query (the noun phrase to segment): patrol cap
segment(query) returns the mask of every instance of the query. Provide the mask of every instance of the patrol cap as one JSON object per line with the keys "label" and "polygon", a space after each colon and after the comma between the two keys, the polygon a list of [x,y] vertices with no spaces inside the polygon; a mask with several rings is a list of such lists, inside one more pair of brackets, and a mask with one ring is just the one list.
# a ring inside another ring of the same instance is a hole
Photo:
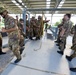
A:
{"label": "patrol cap", "polygon": [[18,20],[21,21],[25,21],[22,19]]}
{"label": "patrol cap", "polygon": [[4,12],[8,12],[4,7],[0,7],[0,15]]}
{"label": "patrol cap", "polygon": [[38,19],[42,19],[42,16],[38,16]]}

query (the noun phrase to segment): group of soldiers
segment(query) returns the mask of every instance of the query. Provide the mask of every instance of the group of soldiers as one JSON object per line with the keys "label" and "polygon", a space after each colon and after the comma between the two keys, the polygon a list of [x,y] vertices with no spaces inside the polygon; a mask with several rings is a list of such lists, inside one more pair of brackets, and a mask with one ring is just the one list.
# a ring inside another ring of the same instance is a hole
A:
{"label": "group of soldiers", "polygon": [[31,18],[30,23],[30,38],[32,41],[33,37],[36,37],[36,40],[39,40],[42,36],[43,35],[44,23],[46,23],[50,21],[48,20],[44,20],[43,21],[42,16],[38,16],[38,19],[37,19],[34,17]]}
{"label": "group of soldiers", "polygon": [[[9,42],[8,42],[10,50],[12,50],[14,54],[17,58],[15,61],[15,63],[17,63],[22,59],[21,56],[22,53],[24,49],[24,45],[25,45],[24,43],[25,37],[29,37],[29,39],[33,40],[33,37],[36,37],[36,40],[38,40],[42,37],[43,33],[44,23],[46,23],[50,21],[48,20],[44,20],[43,21],[42,16],[38,16],[38,19],[37,19],[34,17],[32,17],[30,21],[26,20],[26,35],[23,30],[24,30],[24,21],[25,20],[21,19],[19,21],[14,19],[14,18],[8,15],[8,11],[6,10],[2,7],[0,7],[0,14],[4,19],[4,23],[5,27],[3,29],[2,27],[2,32],[6,32],[8,34]],[[67,60],[70,61],[75,57],[76,57],[76,25],[72,27],[72,22],[70,21],[71,15],[72,14],[65,14],[62,20],[61,24],[58,25],[59,32],[58,35],[57,41],[54,42],[58,43],[57,46],[59,46],[60,51],[57,51],[58,53],[62,55],[64,54],[64,50],[66,47],[66,40],[69,34],[72,33],[74,35],[73,38],[73,44],[71,48],[73,50],[73,54],[70,56],[66,56]],[[0,55],[3,54],[7,54],[4,52],[2,52],[2,38],[0,33]],[[70,70],[76,72],[76,68],[70,68]],[[26,18],[27,20],[27,16],[26,14]]]}
{"label": "group of soldiers", "polygon": [[[50,20],[45,21],[44,19],[43,21],[41,16],[38,16],[38,20],[36,19],[34,18],[36,17],[32,17],[30,21],[27,20],[27,14],[26,17],[26,34],[24,31],[24,20],[22,19],[18,20],[18,19],[17,15],[15,20],[13,17],[12,17],[8,15],[8,12],[5,8],[1,7],[0,8],[0,14],[3,18],[4,19],[4,23],[5,27],[2,27],[1,33],[2,32],[3,33],[7,33],[9,39],[8,43],[9,45],[9,49],[12,50],[13,54],[15,55],[17,59],[13,62],[16,63],[18,63],[22,58],[21,57],[22,51],[23,53],[25,43],[24,42],[25,38],[29,38],[29,39],[33,40],[33,37],[36,37],[36,40],[38,40],[42,37],[43,33],[43,26],[44,28],[43,24],[48,22]],[[7,53],[3,52],[2,51],[2,36],[0,33],[0,55],[5,54]]]}
{"label": "group of soldiers", "polygon": [[[73,41],[72,39],[73,43],[72,41],[72,47],[71,48],[73,51],[71,55],[69,56],[66,55],[66,59],[69,61],[70,61],[74,58],[76,57],[76,25],[74,26],[73,27],[71,20],[70,22],[71,14],[65,14],[62,20],[61,24],[58,25],[58,31],[59,29],[58,36],[58,37],[56,41],[54,42],[58,43],[55,45],[59,46],[59,50],[61,51],[56,51],[60,54],[63,55],[64,54],[64,50],[66,47],[66,40],[69,34],[73,34]],[[76,72],[76,68],[70,68],[71,71]]]}

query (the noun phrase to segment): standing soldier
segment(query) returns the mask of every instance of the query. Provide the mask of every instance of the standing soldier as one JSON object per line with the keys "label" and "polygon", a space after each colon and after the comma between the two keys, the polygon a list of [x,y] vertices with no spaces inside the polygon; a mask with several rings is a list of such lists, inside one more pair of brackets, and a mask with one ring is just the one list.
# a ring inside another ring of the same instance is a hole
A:
{"label": "standing soldier", "polygon": [[21,35],[23,35],[25,38],[26,34],[24,32],[24,27],[23,29],[24,25],[24,20],[22,19],[20,19],[18,23],[18,27],[20,31]]}
{"label": "standing soldier", "polygon": [[42,37],[43,33],[44,23],[46,23],[50,21],[48,20],[43,20],[41,16],[38,16],[38,24],[40,27],[40,37]]}
{"label": "standing soldier", "polygon": [[59,46],[60,40],[60,32],[62,31],[62,27],[64,22],[64,20],[63,18],[61,24],[58,25],[58,36],[56,41],[54,42],[58,43],[58,47]]}
{"label": "standing soldier", "polygon": [[40,26],[39,26],[36,18],[34,21],[33,27],[33,31],[34,35],[36,38],[36,40],[39,40],[40,39],[39,34],[40,30]]}
{"label": "standing soldier", "polygon": [[31,41],[34,35],[34,30],[33,30],[35,23],[35,17],[32,17],[30,21],[30,37]]}
{"label": "standing soldier", "polygon": [[22,19],[20,19],[17,25],[18,25],[19,30],[20,34],[20,44],[19,42],[20,48],[20,53],[21,55],[24,49],[23,45],[24,46],[25,37],[26,35],[25,36],[23,25],[24,27],[24,20]]}
{"label": "standing soldier", "polygon": [[21,60],[21,56],[19,51],[20,49],[19,43],[20,39],[19,37],[20,35],[18,31],[18,28],[15,22],[15,19],[14,18],[9,16],[8,13],[9,12],[2,7],[0,7],[1,11],[0,9],[0,15],[4,18],[5,28],[2,28],[2,32],[7,32],[9,40],[9,46],[11,50],[12,50],[14,54],[17,58],[15,61],[15,63],[17,63]]}
{"label": "standing soldier", "polygon": [[64,21],[61,34],[61,40],[60,47],[61,51],[57,51],[58,53],[63,55],[64,51],[64,50],[66,47],[66,39],[70,32],[72,26],[72,22],[70,21],[71,15],[72,14],[65,14],[64,17]]}
{"label": "standing soldier", "polygon": [[[73,50],[73,54],[70,55],[72,56],[66,56],[66,57],[68,61],[72,61],[72,59],[76,57],[76,24],[73,28],[72,33],[74,34],[73,39],[73,44],[71,48]],[[70,68],[71,71],[76,72],[76,67],[74,68]]]}
{"label": "standing soldier", "polygon": [[26,38],[30,37],[29,36],[30,28],[29,21],[27,19],[28,16],[26,14]]}

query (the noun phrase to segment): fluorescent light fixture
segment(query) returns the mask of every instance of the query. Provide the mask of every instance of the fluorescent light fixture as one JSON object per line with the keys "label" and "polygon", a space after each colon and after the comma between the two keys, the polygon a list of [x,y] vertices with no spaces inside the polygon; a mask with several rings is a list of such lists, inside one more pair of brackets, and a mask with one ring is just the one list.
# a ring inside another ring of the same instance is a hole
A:
{"label": "fluorescent light fixture", "polygon": [[[63,4],[64,4],[65,0],[62,0],[58,6],[57,8],[62,8]],[[58,11],[54,12],[57,13],[58,13]]]}
{"label": "fluorescent light fixture", "polygon": [[22,3],[22,0],[17,0],[21,3]]}
{"label": "fluorescent light fixture", "polygon": [[15,5],[19,6],[19,4],[17,2]]}
{"label": "fluorescent light fixture", "polygon": [[14,0],[11,1],[14,3],[16,3],[16,1]]}
{"label": "fluorescent light fixture", "polygon": [[21,8],[21,6],[19,6],[17,7]]}
{"label": "fluorescent light fixture", "polygon": [[[51,0],[46,0],[46,8],[50,8],[50,6]],[[47,15],[49,12],[50,11],[46,11]]]}
{"label": "fluorescent light fixture", "polygon": [[25,8],[27,7],[26,5]]}
{"label": "fluorescent light fixture", "polygon": [[21,4],[24,5],[24,3]]}
{"label": "fluorescent light fixture", "polygon": [[[24,9],[14,0],[11,1],[22,10]],[[21,0],[19,0],[19,1],[20,1]]]}
{"label": "fluorescent light fixture", "polygon": [[62,4],[61,4],[57,7],[62,7]]}

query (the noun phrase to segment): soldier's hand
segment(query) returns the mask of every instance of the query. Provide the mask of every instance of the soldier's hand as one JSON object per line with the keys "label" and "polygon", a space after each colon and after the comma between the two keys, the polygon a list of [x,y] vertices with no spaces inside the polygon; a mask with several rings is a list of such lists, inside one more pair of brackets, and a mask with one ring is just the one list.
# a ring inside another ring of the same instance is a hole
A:
{"label": "soldier's hand", "polygon": [[2,28],[2,32],[6,32],[6,29],[4,28]]}

